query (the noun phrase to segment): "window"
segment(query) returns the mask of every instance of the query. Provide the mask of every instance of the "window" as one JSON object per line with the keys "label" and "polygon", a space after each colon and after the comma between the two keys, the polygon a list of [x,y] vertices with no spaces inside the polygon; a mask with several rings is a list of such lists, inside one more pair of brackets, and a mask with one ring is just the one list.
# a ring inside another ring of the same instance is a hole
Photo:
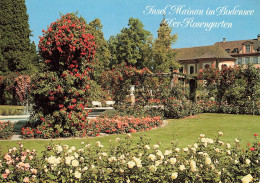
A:
{"label": "window", "polygon": [[190,66],[190,74],[193,74],[194,72],[194,66]]}
{"label": "window", "polygon": [[253,63],[256,64],[258,63],[258,58],[257,57],[253,57]]}
{"label": "window", "polygon": [[224,50],[228,53],[230,52],[230,49],[228,49]]}
{"label": "window", "polygon": [[246,45],[246,52],[250,52],[250,45]]}
{"label": "window", "polygon": [[237,60],[237,64],[240,65],[242,64],[242,58],[238,58]]}
{"label": "window", "polygon": [[242,64],[247,64],[245,62],[245,58],[243,56],[242,58]]}
{"label": "window", "polygon": [[210,66],[211,65],[207,64],[203,67],[206,69],[210,68]]}
{"label": "window", "polygon": [[235,53],[239,53],[238,48],[235,48],[233,52]]}
{"label": "window", "polygon": [[180,68],[179,69],[179,73],[183,73],[183,67],[182,67]]}
{"label": "window", "polygon": [[246,57],[245,60],[245,64],[251,63],[250,62],[250,57]]}

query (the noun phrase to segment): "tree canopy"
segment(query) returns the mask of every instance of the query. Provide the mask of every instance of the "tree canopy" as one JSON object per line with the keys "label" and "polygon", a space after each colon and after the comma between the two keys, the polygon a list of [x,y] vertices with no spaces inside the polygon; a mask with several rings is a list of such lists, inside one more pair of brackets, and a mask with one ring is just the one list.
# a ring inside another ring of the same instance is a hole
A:
{"label": "tree canopy", "polygon": [[110,37],[109,41],[109,48],[112,55],[110,63],[111,66],[115,64],[119,64],[123,62],[124,62],[128,65],[130,65],[134,66],[138,68],[142,68],[146,66],[149,61],[150,57],[149,54],[149,50],[151,47],[151,33],[148,31],[144,29],[144,25],[142,23],[139,19],[130,18],[128,23],[128,27],[127,28],[123,28],[120,33],[115,36]]}
{"label": "tree canopy", "polygon": [[25,0],[5,0],[0,2],[0,61],[0,72],[13,72],[29,70],[34,70],[37,58],[36,53],[35,44],[30,43],[30,39],[31,31],[29,28],[27,9],[25,4]]}
{"label": "tree canopy", "polygon": [[171,35],[172,30],[166,22],[165,19],[163,19],[158,30],[158,38],[153,42],[152,51],[152,59],[153,57],[151,70],[154,72],[168,72],[171,67],[174,68],[178,68],[179,64],[174,60],[175,54],[173,49],[171,49],[172,44],[176,41],[177,37],[177,34]]}

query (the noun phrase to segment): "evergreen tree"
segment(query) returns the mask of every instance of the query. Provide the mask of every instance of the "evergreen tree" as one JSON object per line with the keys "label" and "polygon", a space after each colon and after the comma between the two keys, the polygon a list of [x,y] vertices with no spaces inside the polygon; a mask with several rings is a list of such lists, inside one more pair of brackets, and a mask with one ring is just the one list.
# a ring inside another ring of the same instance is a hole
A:
{"label": "evergreen tree", "polygon": [[172,30],[166,22],[165,19],[163,19],[158,30],[158,37],[153,43],[152,51],[153,55],[153,58],[151,70],[154,72],[169,72],[171,66],[173,68],[178,68],[179,64],[174,60],[175,54],[173,50],[171,48],[172,44],[176,41],[177,37],[177,34],[171,35]]}
{"label": "evergreen tree", "polygon": [[31,32],[29,28],[27,9],[25,4],[25,0],[2,0],[0,3],[0,63],[0,71],[5,72],[11,71],[11,72],[15,71],[19,71],[30,70],[34,69],[34,63],[37,59],[36,53],[35,44],[30,43],[30,38]]}
{"label": "evergreen tree", "polygon": [[114,36],[109,39],[109,47],[112,55],[111,60],[111,65],[115,64],[119,64],[123,62],[126,62],[128,66],[129,65],[136,66],[134,67],[141,68],[146,67],[149,62],[150,59],[149,54],[149,50],[151,47],[151,33],[148,31],[144,29],[144,25],[142,23],[139,19],[129,18],[128,28],[123,28],[120,33],[115,38]]}

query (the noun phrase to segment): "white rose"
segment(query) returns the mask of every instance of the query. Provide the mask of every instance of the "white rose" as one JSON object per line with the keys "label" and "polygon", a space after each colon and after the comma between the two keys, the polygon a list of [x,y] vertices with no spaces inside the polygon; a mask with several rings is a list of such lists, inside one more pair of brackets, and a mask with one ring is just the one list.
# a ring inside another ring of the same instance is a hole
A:
{"label": "white rose", "polygon": [[117,137],[116,140],[116,142],[119,142],[121,139]]}
{"label": "white rose", "polygon": [[180,165],[179,169],[182,171],[186,169],[184,165]]}
{"label": "white rose", "polygon": [[157,168],[155,165],[151,165],[149,168],[150,171],[155,172],[156,172]]}
{"label": "white rose", "polygon": [[177,160],[175,159],[177,158],[170,158],[170,162],[171,164],[175,164]]}
{"label": "white rose", "polygon": [[151,154],[147,157],[153,161],[155,161],[156,157],[154,154]]}
{"label": "white rose", "polygon": [[177,153],[181,151],[180,150],[179,148],[175,148],[175,150]]}
{"label": "white rose", "polygon": [[162,161],[160,160],[156,161],[155,162],[155,166],[160,166],[158,165],[162,164]]}
{"label": "white rose", "polygon": [[111,157],[107,160],[110,162],[116,162],[117,161],[116,157]]}
{"label": "white rose", "polygon": [[175,172],[171,174],[171,177],[173,180],[177,178],[178,177],[178,173],[176,172]]}
{"label": "white rose", "polygon": [[252,178],[251,174],[249,174],[245,176],[241,179],[242,183],[248,183],[252,181],[253,180],[253,176]]}
{"label": "white rose", "polygon": [[144,148],[148,150],[150,150],[150,146],[149,145],[145,145]]}
{"label": "white rose", "polygon": [[200,134],[200,138],[204,138],[205,136],[205,134]]}
{"label": "white rose", "polygon": [[61,153],[63,151],[62,146],[58,145],[56,145],[55,148],[57,152],[57,153]]}
{"label": "white rose", "polygon": [[81,173],[77,171],[75,171],[75,174],[74,174],[76,178],[80,179],[81,177]]}
{"label": "white rose", "polygon": [[228,143],[226,144],[227,148],[231,148],[231,145]]}
{"label": "white rose", "polygon": [[191,171],[193,172],[197,171],[196,168],[196,162],[193,160],[190,161]]}
{"label": "white rose", "polygon": [[248,165],[252,162],[248,159],[246,159],[245,163]]}
{"label": "white rose", "polygon": [[221,132],[218,132],[218,135],[221,136],[223,135],[223,132],[219,131]]}
{"label": "white rose", "polygon": [[133,161],[129,161],[127,164],[129,168],[133,168],[135,166],[135,162]]}
{"label": "white rose", "polygon": [[207,165],[211,164],[211,159],[208,157],[206,157],[205,162]]}
{"label": "white rose", "polygon": [[193,146],[195,146],[193,147],[197,149],[198,148],[198,144],[196,142]]}
{"label": "white rose", "polygon": [[167,156],[171,154],[173,152],[170,150],[165,150],[164,155]]}
{"label": "white rose", "polygon": [[156,144],[154,145],[153,146],[154,149],[158,149],[159,147],[160,146]]}
{"label": "white rose", "polygon": [[187,148],[183,148],[183,150],[184,152],[188,152],[189,149],[186,147]]}
{"label": "white rose", "polygon": [[73,160],[72,162],[72,166],[77,167],[79,164],[80,163],[76,160]]}

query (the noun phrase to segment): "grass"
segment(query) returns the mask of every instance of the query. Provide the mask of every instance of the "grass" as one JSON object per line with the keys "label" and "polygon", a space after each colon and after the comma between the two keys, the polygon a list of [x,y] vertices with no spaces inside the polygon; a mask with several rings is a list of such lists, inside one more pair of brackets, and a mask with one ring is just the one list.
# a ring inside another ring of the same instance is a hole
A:
{"label": "grass", "polygon": [[[132,134],[133,138],[132,137],[133,141],[137,141],[141,135],[145,135],[151,138],[151,143],[153,144],[161,142],[161,149],[165,149],[171,147],[171,140],[179,141],[178,147],[184,147],[188,145],[196,142],[198,137],[202,133],[206,135],[206,137],[214,138],[217,134],[217,132],[222,131],[224,134],[221,141],[228,142],[234,145],[234,138],[242,138],[241,142],[242,146],[246,146],[247,142],[253,142],[253,134],[256,133],[260,136],[260,116],[244,115],[220,114],[200,114],[196,116],[184,119],[172,119],[168,120],[168,125],[164,127],[159,128],[149,131]],[[86,143],[94,143],[99,140],[105,147],[108,146],[110,140],[114,141],[116,137],[123,137],[126,135],[119,135],[115,134],[117,135],[112,135],[100,137],[79,139],[69,139],[63,140],[59,139],[55,140],[21,140],[21,141],[25,148],[35,149],[39,152],[45,149],[45,146],[52,142],[56,144],[66,144],[70,146],[79,146],[82,141]],[[3,152],[7,152],[9,148],[17,146],[18,141],[0,141],[0,149]]]}
{"label": "grass", "polygon": [[6,105],[0,105],[0,115],[6,116],[9,115],[19,115],[23,114],[24,108],[24,106],[20,106]]}

